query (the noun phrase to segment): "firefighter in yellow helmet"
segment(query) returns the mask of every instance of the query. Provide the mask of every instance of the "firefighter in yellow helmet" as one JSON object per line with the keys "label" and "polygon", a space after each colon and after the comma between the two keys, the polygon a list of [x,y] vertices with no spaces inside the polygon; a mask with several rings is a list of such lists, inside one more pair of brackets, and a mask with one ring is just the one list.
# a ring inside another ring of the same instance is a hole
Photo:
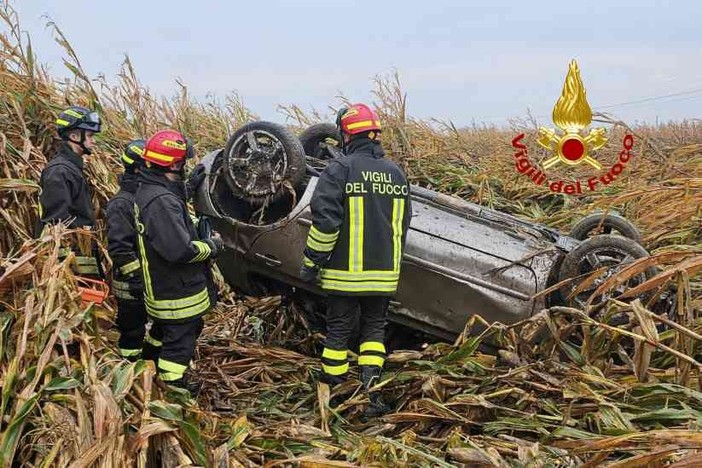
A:
{"label": "firefighter in yellow helmet", "polygon": [[[92,194],[84,170],[84,158],[92,153],[95,143],[95,135],[101,131],[101,120],[97,113],[85,107],[71,106],[60,113],[56,120],[56,130],[62,142],[57,152],[43,170],[40,178],[39,217],[36,227],[36,238],[41,235],[45,226],[57,223],[65,223],[72,228],[95,228],[95,212],[92,202]],[[93,242],[92,255],[83,255],[76,245],[71,246],[76,253],[74,269],[75,274],[96,278],[103,276],[99,259],[97,244]],[[65,257],[70,253],[70,249],[61,249],[59,257]]]}
{"label": "firefighter in yellow helmet", "polygon": [[[327,333],[322,356],[322,380],[329,384],[338,384],[345,380],[349,367],[347,360],[348,344],[355,320],[360,311],[360,349],[358,361],[360,378],[366,390],[370,389],[380,377],[386,353],[384,342],[384,330],[390,297],[395,294],[397,289],[404,243],[411,216],[409,185],[402,168],[385,158],[378,136],[381,129],[378,115],[365,104],[355,104],[340,111],[337,118],[337,125],[343,138],[342,146],[345,156],[331,161],[318,179],[311,203],[312,223],[307,239],[300,276],[308,282],[320,281],[322,289],[328,294]],[[365,415],[372,417],[387,410],[375,393],[369,393],[370,403]]]}

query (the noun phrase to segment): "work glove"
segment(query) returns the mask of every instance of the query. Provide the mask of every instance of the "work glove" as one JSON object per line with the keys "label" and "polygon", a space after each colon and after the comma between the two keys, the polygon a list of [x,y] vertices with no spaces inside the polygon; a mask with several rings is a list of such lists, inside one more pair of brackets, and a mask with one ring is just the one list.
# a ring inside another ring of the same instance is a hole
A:
{"label": "work glove", "polygon": [[313,283],[319,283],[319,276],[320,268],[316,265],[311,267],[303,264],[300,270],[300,277],[304,282]]}
{"label": "work glove", "polygon": [[221,237],[217,236],[213,236],[204,240],[204,242],[208,244],[212,251],[210,258],[215,258],[223,251],[225,247]]}

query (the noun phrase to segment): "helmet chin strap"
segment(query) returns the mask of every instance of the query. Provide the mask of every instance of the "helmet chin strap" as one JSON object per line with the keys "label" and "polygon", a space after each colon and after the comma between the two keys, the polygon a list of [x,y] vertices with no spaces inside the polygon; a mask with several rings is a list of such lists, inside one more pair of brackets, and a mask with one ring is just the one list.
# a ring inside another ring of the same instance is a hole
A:
{"label": "helmet chin strap", "polygon": [[170,167],[164,169],[164,172],[174,174],[180,175],[182,179],[185,179],[185,164],[184,164],[178,169],[174,169]]}
{"label": "helmet chin strap", "polygon": [[163,172],[167,173],[180,175],[179,176],[183,179],[185,178],[185,173],[183,169],[179,170],[167,169]]}
{"label": "helmet chin strap", "polygon": [[83,154],[87,155],[91,155],[92,154],[92,150],[86,147],[85,144],[86,139],[85,136],[85,131],[84,129],[80,129],[80,134],[81,136],[79,141],[77,142],[67,137],[64,139],[71,142],[77,145],[83,150]]}

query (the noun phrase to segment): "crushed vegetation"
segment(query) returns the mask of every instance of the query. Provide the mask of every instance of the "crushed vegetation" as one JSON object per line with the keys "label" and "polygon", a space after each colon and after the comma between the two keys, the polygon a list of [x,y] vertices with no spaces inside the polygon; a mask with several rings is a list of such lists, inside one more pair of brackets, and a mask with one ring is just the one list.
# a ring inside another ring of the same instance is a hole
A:
{"label": "crushed vegetation", "polygon": [[[631,129],[602,115],[612,126],[612,142],[629,130],[637,137],[634,159],[613,185],[582,197],[556,196],[515,171],[511,139],[521,131],[534,141],[538,127],[530,120],[514,122],[511,130],[479,126],[458,129],[449,123],[421,121],[408,116],[407,101],[396,75],[375,80],[376,103],[385,127],[383,140],[390,156],[404,166],[413,182],[567,231],[574,221],[595,210],[618,210],[639,226],[652,257],[633,263],[601,287],[604,291],[653,265],[662,273],[626,294],[610,298],[605,308],[596,311],[554,307],[516,325],[492,324],[478,337],[465,333],[453,343],[432,343],[419,350],[398,350],[388,357],[384,380],[375,390],[387,394],[397,411],[364,424],[360,417],[366,401],[355,378],[330,394],[316,384],[320,363],[314,351],[322,336],[311,331],[295,303],[284,297],[248,298],[229,290],[220,278],[223,299],[209,315],[198,348],[194,370],[204,385],[196,403],[159,385],[151,364],[126,362],[117,355],[113,304],[82,308],[68,260],[59,263],[58,248],[69,232],[59,226],[34,241],[39,175],[55,143],[53,125],[56,112],[69,103],[99,109],[105,123],[98,150],[87,165],[98,208],[117,190],[118,154],[124,142],[167,126],[178,128],[195,141],[199,154],[221,147],[235,128],[256,118],[235,94],[227,97],[224,104],[195,102],[185,87],[173,98],[156,97],[140,83],[128,59],[115,82],[87,77],[65,35],[53,24],[58,43],[63,46],[72,80],[58,82],[43,69],[7,0],[0,5],[0,90],[0,466],[301,466],[661,466],[689,467],[702,465],[702,335],[700,300],[702,173],[702,127],[697,121]],[[645,292],[655,294],[673,286],[675,301],[669,314],[655,315],[636,297]],[[323,118],[291,106],[283,108],[296,132]],[[618,149],[614,145],[597,155],[603,164],[615,162]],[[481,353],[482,343],[491,343],[497,354]],[[329,406],[330,398],[339,396],[342,404]]]}

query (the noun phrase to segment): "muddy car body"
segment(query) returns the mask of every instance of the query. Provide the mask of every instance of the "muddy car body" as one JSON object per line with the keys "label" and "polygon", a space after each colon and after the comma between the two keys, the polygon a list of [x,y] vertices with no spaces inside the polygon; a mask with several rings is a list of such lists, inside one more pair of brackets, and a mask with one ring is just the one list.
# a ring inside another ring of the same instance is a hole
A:
{"label": "muddy car body", "polygon": [[[469,317],[477,313],[487,320],[511,323],[527,318],[552,302],[555,296],[538,294],[559,280],[561,263],[582,241],[562,234],[553,229],[414,185],[411,190],[412,217],[402,263],[399,287],[390,311],[390,320],[438,337],[451,338],[462,332]],[[217,261],[227,282],[247,293],[255,293],[257,282],[262,280],[275,282],[322,296],[324,292],[315,285],[301,281],[299,277],[303,251],[311,221],[310,202],[318,179],[314,170],[308,167],[307,175],[296,189],[269,207],[266,220],[260,217],[251,223],[253,208],[242,200],[232,197],[229,187],[222,181],[224,149],[208,154],[201,162],[208,174],[195,196],[196,210],[211,219],[212,227],[220,233],[228,249]],[[634,241],[624,239],[644,252]]]}

